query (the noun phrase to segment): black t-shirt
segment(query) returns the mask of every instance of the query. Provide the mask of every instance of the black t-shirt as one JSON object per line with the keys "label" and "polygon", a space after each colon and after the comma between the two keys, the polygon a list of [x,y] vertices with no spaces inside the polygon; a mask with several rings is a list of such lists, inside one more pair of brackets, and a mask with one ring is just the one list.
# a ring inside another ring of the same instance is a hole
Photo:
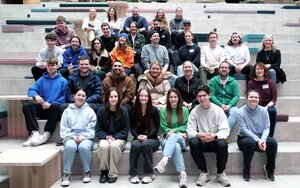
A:
{"label": "black t-shirt", "polygon": [[107,52],[111,52],[115,46],[115,42],[119,41],[118,40],[118,39],[115,35],[111,35],[111,36],[107,38],[102,35],[101,37],[100,37],[104,44],[105,48],[107,51]]}

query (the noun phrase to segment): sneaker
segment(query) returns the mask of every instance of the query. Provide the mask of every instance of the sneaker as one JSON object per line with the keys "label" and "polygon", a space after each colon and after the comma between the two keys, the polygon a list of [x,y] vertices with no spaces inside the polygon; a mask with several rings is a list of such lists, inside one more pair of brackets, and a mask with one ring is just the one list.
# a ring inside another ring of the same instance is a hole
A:
{"label": "sneaker", "polygon": [[154,170],[160,173],[164,173],[165,171],[166,163],[161,160],[154,168]]}
{"label": "sneaker", "polygon": [[243,179],[246,181],[250,181],[250,170],[244,169],[243,170]]}
{"label": "sneaker", "polygon": [[207,172],[200,171],[200,174],[198,180],[196,182],[197,187],[198,186],[202,186],[206,185],[206,184],[210,179],[209,173]]}
{"label": "sneaker", "polygon": [[83,183],[87,183],[91,182],[91,174],[89,170],[87,173],[86,171],[83,175],[83,180],[82,181]]}
{"label": "sneaker", "polygon": [[275,179],[274,174],[274,170],[272,170],[266,169],[266,165],[264,165],[263,168],[265,172],[266,176],[266,179],[270,181],[274,181]]}
{"label": "sneaker", "polygon": [[32,131],[32,132],[28,139],[24,142],[23,141],[23,145],[22,143],[23,147],[27,147],[32,146],[32,140],[37,138],[38,136],[39,138],[39,132],[37,131]]}
{"label": "sneaker", "polygon": [[64,173],[61,181],[61,185],[62,187],[66,187],[70,185],[70,180],[71,174],[67,173]]}
{"label": "sneaker", "polygon": [[32,139],[31,143],[32,143],[33,146],[37,146],[43,144],[47,142],[51,134],[49,133],[51,132],[45,131],[43,135],[39,135],[36,139]]}
{"label": "sneaker", "polygon": [[139,177],[137,176],[130,176],[129,179],[130,183],[134,184],[138,184],[140,181]]}
{"label": "sneaker", "polygon": [[143,177],[142,181],[140,181],[144,184],[147,184],[152,182],[155,178],[155,177],[154,173],[153,175]]}
{"label": "sneaker", "polygon": [[221,172],[223,173],[217,174],[217,180],[222,186],[226,187],[230,187],[232,185],[230,184],[225,172]]}
{"label": "sneaker", "polygon": [[182,188],[187,188],[187,175],[185,174],[181,174],[179,177],[179,187]]}

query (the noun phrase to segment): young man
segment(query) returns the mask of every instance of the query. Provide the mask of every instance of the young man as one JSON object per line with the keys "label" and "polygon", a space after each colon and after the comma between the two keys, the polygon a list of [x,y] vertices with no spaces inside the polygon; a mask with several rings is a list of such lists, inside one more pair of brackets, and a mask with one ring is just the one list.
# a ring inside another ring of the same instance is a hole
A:
{"label": "young man", "polygon": [[239,74],[245,74],[247,82],[248,82],[250,73],[252,67],[250,63],[250,54],[249,49],[246,45],[242,44],[243,42],[240,36],[237,32],[233,32],[230,39],[227,44],[229,45],[225,48],[224,55],[224,60],[230,64],[230,76],[233,76],[234,73]]}
{"label": "young man", "polygon": [[230,76],[229,75],[230,68],[228,63],[224,61],[219,66],[219,75],[212,78],[209,84],[209,85],[211,92],[211,96],[210,100],[215,104],[222,108],[225,113],[228,117],[228,122],[231,130],[236,123],[235,114],[238,109],[236,106],[239,100],[240,96],[238,85],[237,81],[232,77]]}
{"label": "young man", "polygon": [[160,37],[158,32],[154,30],[149,31],[149,35],[151,43],[146,45],[142,48],[142,52],[141,56],[144,70],[148,70],[150,68],[150,64],[157,61],[161,63],[162,68],[163,66],[162,71],[165,72],[168,70],[169,66],[169,60],[167,48],[159,44]]}
{"label": "young man", "polygon": [[100,38],[104,44],[105,48],[109,54],[110,54],[110,53],[117,44],[118,40],[118,37],[114,35],[111,35],[110,32],[110,27],[108,23],[105,22],[101,24],[101,29],[103,34]]}
{"label": "young man", "polygon": [[90,63],[88,58],[86,57],[80,57],[78,65],[79,70],[78,70],[73,74],[69,77],[68,86],[67,84],[66,102],[69,103],[74,103],[74,91],[79,87],[84,89],[86,93],[86,100],[85,100],[96,113],[100,105],[101,100],[100,95],[101,97],[101,81],[99,77],[90,70]]}
{"label": "young man", "polygon": [[183,9],[181,7],[177,7],[175,11],[175,16],[174,18],[170,20],[169,24],[171,32],[171,39],[172,45],[174,45],[177,35],[180,34],[183,30],[183,23],[185,20],[183,17]]}
{"label": "young man", "polygon": [[126,18],[123,28],[124,32],[129,33],[130,31],[130,23],[133,21],[137,22],[137,31],[142,34],[146,37],[147,36],[148,28],[148,23],[145,17],[141,16],[140,17],[140,13],[138,7],[133,7],[132,10],[132,16]]}
{"label": "young man", "polygon": [[191,112],[188,121],[187,128],[187,132],[189,140],[190,150],[192,157],[200,171],[200,175],[196,183],[197,186],[204,186],[210,179],[210,177],[206,165],[204,154],[204,152],[215,152],[217,161],[217,180],[222,186],[227,187],[231,186],[226,175],[225,170],[226,165],[228,157],[228,146],[225,140],[229,134],[229,126],[227,121],[226,116],[222,109],[216,105],[210,102],[210,89],[205,85],[199,87],[196,92],[196,98],[200,104],[195,107]]}
{"label": "young man", "polygon": [[[52,133],[55,131],[55,127],[60,115],[60,104],[65,103],[65,97],[67,84],[67,80],[61,76],[61,74],[57,71],[58,67],[58,60],[55,58],[50,58],[46,60],[48,73],[43,75],[33,86],[29,88],[28,92],[28,96],[33,97],[36,101],[36,103],[32,102],[28,102],[24,104],[22,109],[25,117],[26,125],[28,132],[32,135],[23,144],[24,147],[41,145],[47,141]],[[46,125],[44,129],[45,131],[43,135],[40,135],[38,129],[38,125],[36,117],[47,119]]]}
{"label": "young man", "polygon": [[56,41],[56,37],[52,34],[47,34],[45,37],[45,42],[46,40],[47,47],[42,48],[39,53],[36,64],[36,66],[32,67],[31,71],[35,80],[37,81],[39,78],[43,76],[44,72],[47,72],[47,65],[46,60],[51,57],[56,57],[58,60],[58,65],[60,68],[63,62],[63,58],[62,55],[64,51],[63,49],[58,47],[55,45]]}
{"label": "young man", "polygon": [[112,70],[110,75],[103,80],[102,85],[102,95],[101,97],[103,102],[105,102],[105,94],[111,87],[115,87],[118,92],[120,96],[121,101],[121,105],[122,105],[129,110],[132,106],[132,101],[134,98],[135,94],[135,90],[134,83],[130,77],[125,74],[123,64],[121,61],[117,60],[112,64]]}
{"label": "young man", "polygon": [[52,34],[56,37],[56,45],[61,48],[64,49],[68,48],[70,45],[70,38],[74,36],[77,36],[74,30],[66,26],[66,18],[62,16],[58,16],[56,19],[56,22],[57,24],[55,28],[51,33]]}
{"label": "young man", "polygon": [[216,32],[210,32],[208,35],[208,39],[209,45],[205,46],[201,48],[201,61],[200,74],[201,80],[203,84],[207,84],[207,79],[210,79],[215,76],[218,75],[218,68],[220,64],[220,63],[224,61],[224,49],[220,46],[217,44],[218,36]]}

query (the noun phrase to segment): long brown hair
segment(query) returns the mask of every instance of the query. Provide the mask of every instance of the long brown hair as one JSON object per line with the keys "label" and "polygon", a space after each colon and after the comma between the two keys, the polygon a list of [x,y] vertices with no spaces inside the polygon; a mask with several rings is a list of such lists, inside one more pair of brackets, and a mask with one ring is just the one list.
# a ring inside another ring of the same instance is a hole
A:
{"label": "long brown hair", "polygon": [[166,107],[167,115],[167,123],[170,128],[171,126],[172,121],[171,123],[172,110],[171,105],[169,99],[170,95],[172,92],[176,93],[178,97],[178,101],[176,110],[177,120],[177,124],[179,125],[183,123],[183,116],[182,103],[182,99],[179,91],[175,88],[171,88],[168,92],[167,97],[167,103]]}
{"label": "long brown hair", "polygon": [[255,64],[251,70],[250,75],[250,79],[252,80],[257,79],[256,70],[257,67],[262,67],[264,70],[264,76],[265,80],[269,79],[269,71],[267,67],[264,65],[266,64],[260,63],[259,62]]}
{"label": "long brown hair", "polygon": [[[152,102],[151,95],[150,91],[146,88],[141,88],[138,92],[136,98],[135,106],[133,110],[133,117],[134,115],[133,125],[132,125],[134,130],[139,130],[143,132],[149,133],[155,128],[153,118],[151,115],[152,107]],[[148,100],[145,113],[143,117],[142,110],[142,105],[140,101],[140,94],[142,91],[146,91],[148,95]],[[145,122],[147,123],[145,124],[141,124],[141,122]],[[143,121],[142,120],[143,118]]]}
{"label": "long brown hair", "polygon": [[116,117],[115,121],[118,121],[121,117],[122,116],[122,112],[120,107],[121,105],[121,101],[120,96],[116,88],[114,87],[112,87],[108,89],[105,94],[105,122],[108,123],[109,123],[109,121],[110,117],[109,119],[110,112],[111,114],[110,107],[109,98],[112,91],[115,91],[118,95],[118,101],[116,107]]}

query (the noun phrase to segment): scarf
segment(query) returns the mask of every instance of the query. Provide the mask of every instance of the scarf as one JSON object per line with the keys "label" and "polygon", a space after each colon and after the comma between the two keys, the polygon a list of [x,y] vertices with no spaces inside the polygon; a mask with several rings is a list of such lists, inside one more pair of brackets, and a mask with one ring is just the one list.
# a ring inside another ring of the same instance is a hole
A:
{"label": "scarf", "polygon": [[154,78],[151,76],[150,72],[148,72],[146,76],[146,77],[150,82],[153,86],[160,84],[163,80],[164,78],[164,76],[161,72],[158,77]]}

